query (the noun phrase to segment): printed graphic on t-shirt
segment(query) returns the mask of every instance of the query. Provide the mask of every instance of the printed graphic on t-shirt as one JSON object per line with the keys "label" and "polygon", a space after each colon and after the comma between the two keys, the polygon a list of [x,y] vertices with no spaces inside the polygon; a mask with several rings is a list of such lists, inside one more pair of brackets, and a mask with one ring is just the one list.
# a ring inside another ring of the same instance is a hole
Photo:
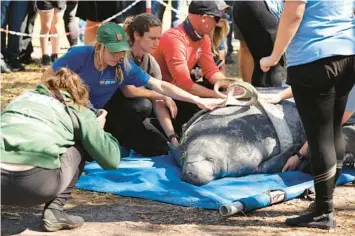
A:
{"label": "printed graphic on t-shirt", "polygon": [[112,80],[106,79],[108,80],[102,79],[104,80],[100,80],[99,84],[100,82],[100,85],[109,85],[117,83],[117,80],[114,80],[110,79]]}

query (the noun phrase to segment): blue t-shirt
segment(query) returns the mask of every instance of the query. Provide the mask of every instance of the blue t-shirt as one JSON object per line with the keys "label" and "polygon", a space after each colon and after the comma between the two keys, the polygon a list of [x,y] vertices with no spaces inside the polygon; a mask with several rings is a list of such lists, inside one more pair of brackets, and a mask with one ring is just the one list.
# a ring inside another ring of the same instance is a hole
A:
{"label": "blue t-shirt", "polygon": [[265,4],[266,3],[268,7],[270,12],[279,20],[284,7],[284,0],[265,0]]}
{"label": "blue t-shirt", "polygon": [[94,46],[77,46],[79,47],[74,47],[64,55],[55,61],[53,65],[53,69],[55,72],[59,69],[65,67],[70,69],[81,77],[85,81],[89,88],[90,101],[96,109],[103,108],[106,103],[107,103],[118,88],[124,85],[133,85],[137,87],[145,86],[147,84],[150,77],[147,73],[142,70],[131,60],[129,62],[129,68],[125,68],[123,61],[119,66],[121,66],[124,77],[122,84],[116,77],[115,67],[109,66],[103,71],[96,70],[94,63]]}
{"label": "blue t-shirt", "polygon": [[355,19],[354,12],[355,0],[335,0],[301,0],[307,4],[306,6],[303,19],[297,32],[286,52],[287,66],[294,66],[309,63],[320,59],[338,55],[355,55]]}

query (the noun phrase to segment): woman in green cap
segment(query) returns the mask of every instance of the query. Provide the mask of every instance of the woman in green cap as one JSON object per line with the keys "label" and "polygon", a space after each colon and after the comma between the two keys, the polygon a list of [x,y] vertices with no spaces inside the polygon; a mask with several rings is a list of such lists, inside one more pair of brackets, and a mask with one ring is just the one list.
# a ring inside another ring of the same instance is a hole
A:
{"label": "woman in green cap", "polygon": [[97,35],[97,42],[92,46],[79,46],[73,48],[55,62],[44,74],[42,78],[44,79],[61,68],[67,67],[78,74],[86,83],[90,90],[90,101],[94,109],[106,109],[108,114],[106,119],[107,123],[105,130],[111,133],[117,138],[121,145],[147,156],[163,154],[149,148],[153,141],[158,139],[158,134],[154,139],[149,135],[143,135],[137,127],[142,127],[142,123],[151,112],[151,102],[146,98],[136,97],[129,100],[125,99],[119,88],[129,85],[140,87],[144,86],[159,93],[173,98],[179,100],[196,104],[202,109],[213,109],[222,102],[220,99],[201,98],[191,94],[171,84],[152,77],[144,71],[129,58],[130,52],[130,47],[128,43],[124,29],[119,25],[112,23],[105,23],[98,28]]}

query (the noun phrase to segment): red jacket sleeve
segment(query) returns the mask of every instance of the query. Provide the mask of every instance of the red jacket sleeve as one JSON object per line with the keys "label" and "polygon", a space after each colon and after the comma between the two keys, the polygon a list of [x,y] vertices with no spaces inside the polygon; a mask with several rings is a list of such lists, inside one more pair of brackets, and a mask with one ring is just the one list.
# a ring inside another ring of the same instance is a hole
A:
{"label": "red jacket sleeve", "polygon": [[186,46],[183,40],[177,35],[172,34],[171,37],[167,37],[161,38],[160,43],[162,47],[162,52],[169,71],[176,85],[182,89],[187,90],[191,88],[195,83],[191,80],[190,73],[187,62],[187,57]]}
{"label": "red jacket sleeve", "polygon": [[211,49],[211,44],[210,40],[208,36],[205,36],[204,41],[202,45],[202,53],[198,64],[199,64],[203,72],[204,76],[207,80],[211,80],[210,79],[215,73],[219,71],[219,70],[215,62],[214,63],[213,55]]}

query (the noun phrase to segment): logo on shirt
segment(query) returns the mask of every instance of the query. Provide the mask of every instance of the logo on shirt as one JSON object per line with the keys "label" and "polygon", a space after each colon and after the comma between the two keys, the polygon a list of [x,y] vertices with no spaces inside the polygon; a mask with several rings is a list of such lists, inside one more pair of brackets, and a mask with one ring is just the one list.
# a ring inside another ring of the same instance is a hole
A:
{"label": "logo on shirt", "polygon": [[100,80],[99,84],[102,85],[109,85],[117,83],[117,80]]}

